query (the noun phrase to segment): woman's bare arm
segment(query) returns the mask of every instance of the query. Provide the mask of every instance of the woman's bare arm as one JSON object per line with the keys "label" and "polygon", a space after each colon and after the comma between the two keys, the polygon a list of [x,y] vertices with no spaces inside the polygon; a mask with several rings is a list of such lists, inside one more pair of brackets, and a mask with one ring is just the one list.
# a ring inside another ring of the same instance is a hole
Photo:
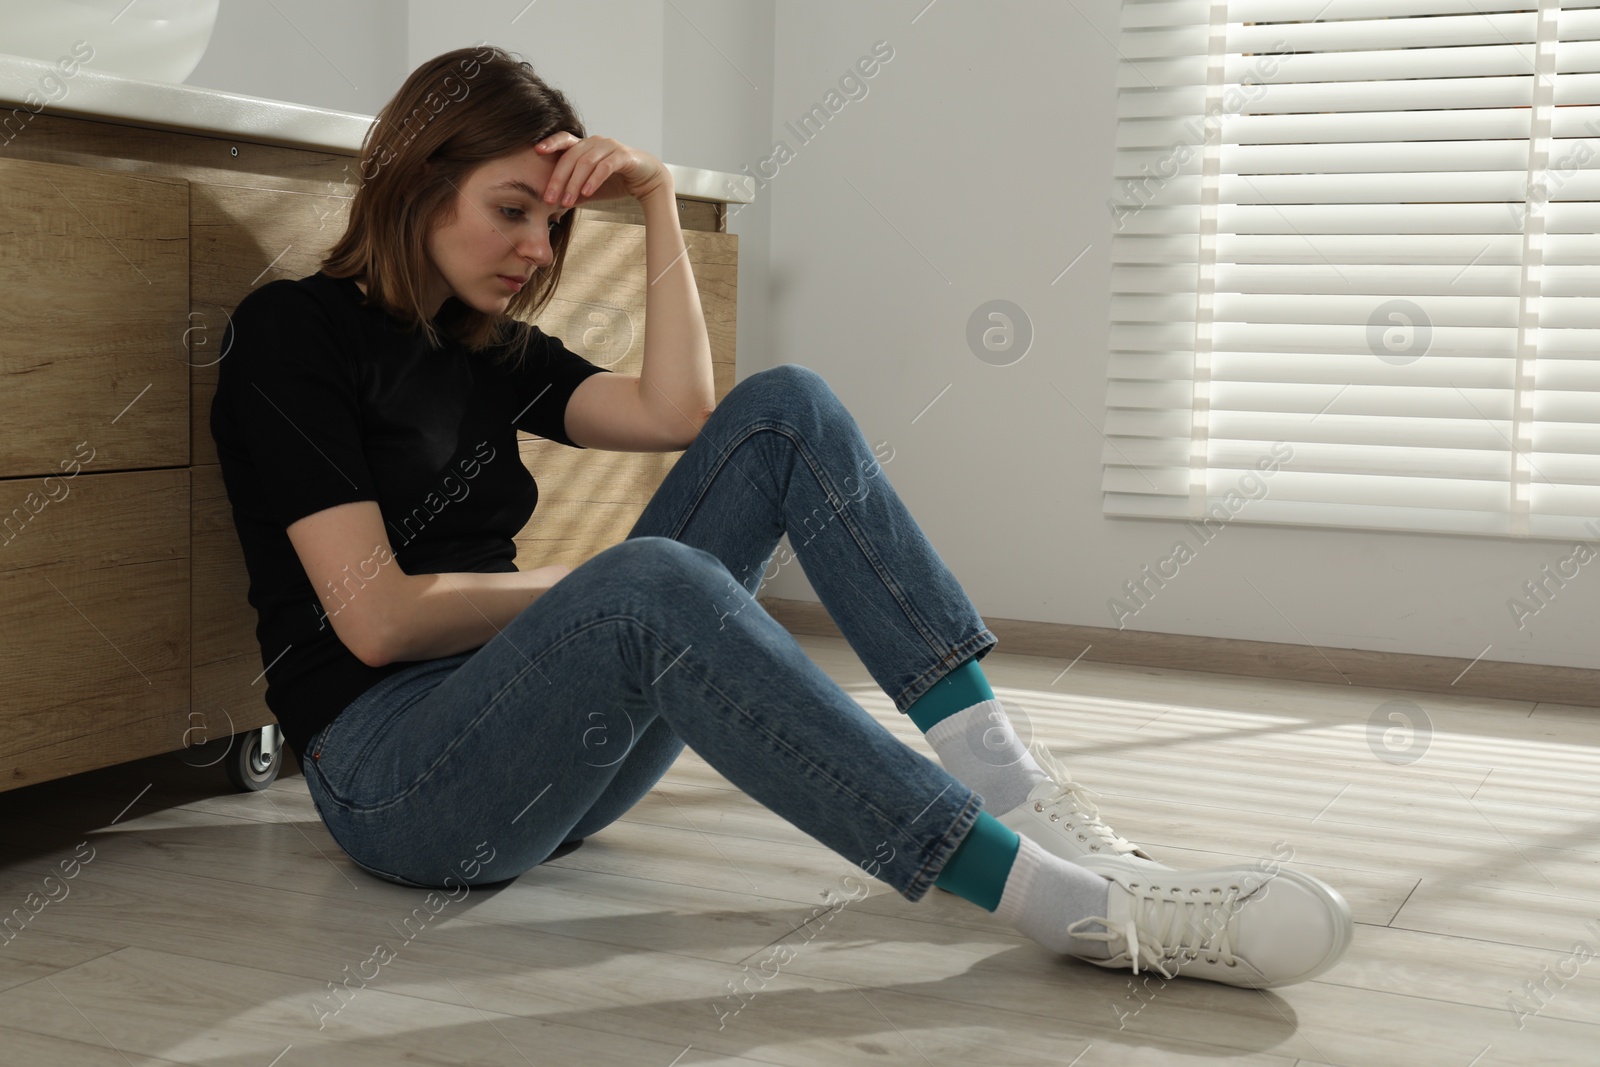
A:
{"label": "woman's bare arm", "polygon": [[382,663],[442,658],[487,644],[518,614],[572,570],[562,565],[549,565],[518,572],[451,572],[406,576],[398,609],[388,623]]}
{"label": "woman's bare arm", "polygon": [[676,197],[669,173],[661,184],[639,199],[645,216],[647,285],[643,352],[640,374],[642,402],[655,414],[656,425],[699,428],[708,419],[716,404],[711,353],[703,312],[678,217]]}

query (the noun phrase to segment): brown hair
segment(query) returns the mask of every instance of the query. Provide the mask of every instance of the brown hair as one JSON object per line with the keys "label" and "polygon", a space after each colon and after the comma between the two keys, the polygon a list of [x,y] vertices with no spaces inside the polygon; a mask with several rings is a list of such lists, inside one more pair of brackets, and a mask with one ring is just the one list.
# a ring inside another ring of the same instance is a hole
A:
{"label": "brown hair", "polygon": [[[562,130],[585,138],[585,128],[567,97],[538,77],[529,63],[494,45],[448,51],[418,66],[368,127],[361,154],[361,171],[346,230],[321,261],[323,272],[335,277],[365,276],[368,300],[423,333],[431,347],[441,347],[441,338],[422,301],[430,229],[454,220],[459,188],[469,172],[487,161],[520,151]],[[553,262],[510,300],[505,314],[487,314],[457,301],[462,310],[441,317],[445,334],[474,353],[509,346],[496,358],[521,361],[531,332],[526,320],[536,316],[553,295],[559,280],[577,211],[565,214],[552,233]]]}

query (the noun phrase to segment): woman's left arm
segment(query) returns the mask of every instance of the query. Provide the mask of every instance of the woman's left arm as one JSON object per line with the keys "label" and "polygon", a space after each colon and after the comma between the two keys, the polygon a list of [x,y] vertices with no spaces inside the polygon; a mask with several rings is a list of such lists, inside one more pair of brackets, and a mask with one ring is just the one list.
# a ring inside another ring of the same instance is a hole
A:
{"label": "woman's left arm", "polygon": [[639,197],[645,218],[647,278],[643,366],[640,374],[642,401],[668,426],[680,419],[690,422],[697,433],[716,405],[710,348],[703,312],[679,220],[674,186],[669,172],[662,168],[663,181]]}
{"label": "woman's left arm", "polygon": [[709,340],[677,210],[674,180],[664,165],[652,154],[603,136],[577,137],[563,130],[538,143],[541,154],[558,157],[546,189],[546,201],[574,204],[633,195],[642,205],[646,229],[646,316],[643,364],[640,376],[640,400],[655,424],[697,433],[716,405]]}

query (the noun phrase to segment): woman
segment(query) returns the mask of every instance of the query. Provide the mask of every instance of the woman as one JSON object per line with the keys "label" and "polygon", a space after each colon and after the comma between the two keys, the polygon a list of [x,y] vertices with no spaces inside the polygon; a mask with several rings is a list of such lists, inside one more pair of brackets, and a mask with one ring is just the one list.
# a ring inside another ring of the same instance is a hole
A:
{"label": "woman", "polygon": [[[1329,968],[1350,944],[1351,913],[1336,890],[1274,861],[1191,872],[1171,871],[1110,830],[1045,746],[1020,744],[978,663],[998,642],[897,496],[851,416],[818,373],[790,364],[747,376],[716,405],[705,328],[676,213],[672,176],[651,153],[587,133],[567,99],[501,48],[452,50],[418,67],[369,130],[347,230],[312,277],[267,283],[243,299],[230,326],[210,420],[250,577],[268,696],[331,836],[370,874],[409,886],[475,885],[515,878],[633,808],[688,745],[739,788],[916,903],[934,884],[976,904],[1051,949],[1108,967],[1151,968],[1250,987],[1300,982]],[[516,569],[513,538],[534,511],[538,489],[516,453],[518,428],[575,448],[683,452],[625,539],[575,568]],[[632,195],[645,213],[648,290],[644,367],[637,379],[598,367],[526,323],[550,298],[558,281],[578,204]],[[925,733],[940,765],[902,744],[853,701],[753,599],[783,533],[823,602],[877,683]]]}

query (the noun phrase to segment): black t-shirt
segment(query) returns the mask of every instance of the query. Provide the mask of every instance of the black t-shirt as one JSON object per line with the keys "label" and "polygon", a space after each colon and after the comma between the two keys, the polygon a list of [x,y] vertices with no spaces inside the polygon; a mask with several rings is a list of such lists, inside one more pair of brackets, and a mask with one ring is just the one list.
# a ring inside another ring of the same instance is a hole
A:
{"label": "black t-shirt", "polygon": [[[387,565],[376,552],[347,568],[335,603],[348,603],[381,566],[399,564],[405,574],[516,571],[514,538],[534,512],[539,490],[517,452],[517,429],[573,447],[564,427],[565,406],[580,381],[604,370],[533,327],[521,371],[493,362],[504,348],[473,355],[453,340],[431,350],[423,336],[366,299],[353,278],[335,278],[320,271],[303,279],[278,279],[252,291],[238,304],[225,331],[210,424],[249,577],[249,602],[258,612],[257,634],[267,687],[265,698],[292,749],[303,761],[308,740],[375,682],[409,665],[401,660],[376,668],[364,664],[340,642],[285,530],[299,518],[342,503],[374,499],[379,504],[394,558]],[[450,296],[436,322],[465,309]],[[508,319],[500,337],[511,337],[515,324]]]}

